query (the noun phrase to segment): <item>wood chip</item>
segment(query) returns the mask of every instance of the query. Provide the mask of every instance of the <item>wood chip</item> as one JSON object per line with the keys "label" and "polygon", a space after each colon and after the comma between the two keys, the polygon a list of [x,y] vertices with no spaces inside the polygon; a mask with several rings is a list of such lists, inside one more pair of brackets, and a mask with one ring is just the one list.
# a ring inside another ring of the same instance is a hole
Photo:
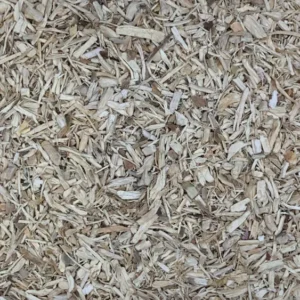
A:
{"label": "wood chip", "polygon": [[259,39],[266,38],[267,36],[263,28],[260,24],[253,16],[249,15],[245,16],[244,25],[246,28],[254,37]]}
{"label": "wood chip", "polygon": [[243,28],[239,22],[234,22],[230,25],[230,29],[231,28],[233,32],[242,32],[243,30]]}
{"label": "wood chip", "polygon": [[227,160],[229,160],[244,147],[247,145],[244,142],[240,141],[237,142],[231,145],[229,149],[228,150],[228,155]]}
{"label": "wood chip", "polygon": [[205,107],[207,106],[207,102],[204,97],[199,95],[194,95],[196,96],[192,96],[192,100],[194,105],[198,108]]}
{"label": "wood chip", "polygon": [[247,198],[243,200],[236,203],[237,204],[232,205],[230,209],[232,213],[233,212],[237,212],[244,211],[247,209],[247,204],[251,201],[249,200],[251,199]]}
{"label": "wood chip", "polygon": [[59,153],[51,143],[47,141],[43,141],[41,145],[49,157],[53,164],[54,163],[55,165],[59,165],[61,157]]}
{"label": "wood chip", "polygon": [[117,194],[121,199],[126,200],[136,200],[140,198],[141,194],[141,192],[137,191],[117,191]]}
{"label": "wood chip", "polygon": [[165,37],[165,35],[163,32],[152,29],[146,29],[132,26],[128,25],[124,25],[122,26],[118,26],[116,30],[117,34],[122,35],[128,36],[141,38],[148,39],[152,40],[154,42],[158,42],[156,43],[162,42]]}
{"label": "wood chip", "polygon": [[267,262],[266,262],[260,265],[258,271],[259,272],[263,272],[267,270],[278,270],[284,266],[284,263],[280,260],[273,260],[275,261]]}
{"label": "wood chip", "polygon": [[39,11],[34,8],[30,6],[27,6],[25,9],[25,16],[26,18],[34,20],[36,22],[42,22],[43,20],[43,16]]}
{"label": "wood chip", "polygon": [[84,54],[97,40],[97,38],[93,36],[91,37],[90,37],[88,41],[84,44],[77,50],[73,53],[73,56],[76,58],[78,58]]}
{"label": "wood chip", "polygon": [[249,217],[250,213],[248,210],[247,212],[246,212],[240,217],[235,220],[226,227],[226,230],[230,233],[231,233],[241,226],[246,220]]}

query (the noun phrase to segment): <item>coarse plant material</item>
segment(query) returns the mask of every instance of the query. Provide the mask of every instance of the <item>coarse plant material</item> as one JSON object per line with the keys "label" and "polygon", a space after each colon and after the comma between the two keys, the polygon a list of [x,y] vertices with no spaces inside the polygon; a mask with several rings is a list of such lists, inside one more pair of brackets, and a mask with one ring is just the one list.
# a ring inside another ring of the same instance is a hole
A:
{"label": "coarse plant material", "polygon": [[0,0],[0,300],[127,299],[189,299],[193,300],[300,299],[299,279],[300,253],[298,248],[300,207],[299,198],[299,85],[300,65],[299,42],[299,1],[250,0],[246,1],[178,0]]}

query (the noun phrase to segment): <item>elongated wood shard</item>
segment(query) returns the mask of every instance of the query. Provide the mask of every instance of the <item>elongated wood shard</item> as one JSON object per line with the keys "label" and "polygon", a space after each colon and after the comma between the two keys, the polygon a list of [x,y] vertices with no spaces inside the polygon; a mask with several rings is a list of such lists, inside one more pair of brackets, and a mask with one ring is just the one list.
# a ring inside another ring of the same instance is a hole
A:
{"label": "elongated wood shard", "polygon": [[246,212],[240,217],[235,220],[226,227],[226,230],[230,233],[231,233],[241,226],[247,219],[249,217],[250,213],[248,210],[247,212]]}
{"label": "elongated wood shard", "polygon": [[254,37],[259,39],[266,38],[267,36],[263,28],[259,22],[252,16],[251,15],[247,15],[244,20],[244,25],[246,28]]}
{"label": "elongated wood shard", "polygon": [[134,37],[149,39],[153,41],[154,42],[162,42],[165,36],[165,34],[163,32],[152,29],[146,29],[128,25],[124,25],[122,26],[118,26],[116,30],[117,34]]}
{"label": "elongated wood shard", "polygon": [[41,145],[45,151],[48,155],[50,159],[55,165],[59,165],[61,157],[59,153],[53,145],[48,141],[43,141]]}

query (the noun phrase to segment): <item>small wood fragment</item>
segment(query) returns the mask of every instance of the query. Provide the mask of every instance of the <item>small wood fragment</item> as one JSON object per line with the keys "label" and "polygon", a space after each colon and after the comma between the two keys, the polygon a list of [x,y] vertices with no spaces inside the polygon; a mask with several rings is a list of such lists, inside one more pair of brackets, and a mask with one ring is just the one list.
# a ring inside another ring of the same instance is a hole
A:
{"label": "small wood fragment", "polygon": [[156,43],[162,42],[165,37],[165,35],[163,32],[152,29],[146,29],[128,25],[124,25],[122,26],[118,26],[116,30],[117,34],[122,35],[130,36],[135,37],[149,39],[153,41],[154,42],[158,42]]}
{"label": "small wood fragment", "polygon": [[41,145],[45,151],[48,155],[50,159],[55,165],[59,165],[60,164],[61,156],[54,146],[48,141],[45,141],[41,143]]}
{"label": "small wood fragment", "polygon": [[263,28],[260,24],[253,16],[249,15],[247,15],[244,20],[244,25],[249,32],[256,38],[261,39],[266,38],[267,36]]}
{"label": "small wood fragment", "polygon": [[243,215],[235,220],[226,227],[226,231],[230,233],[231,233],[241,226],[247,219],[249,217],[250,213],[249,211],[246,211]]}
{"label": "small wood fragment", "polygon": [[97,41],[97,38],[93,36],[91,36],[88,41],[84,44],[77,50],[73,53],[73,56],[76,58],[78,58],[83,55],[86,51],[87,50]]}

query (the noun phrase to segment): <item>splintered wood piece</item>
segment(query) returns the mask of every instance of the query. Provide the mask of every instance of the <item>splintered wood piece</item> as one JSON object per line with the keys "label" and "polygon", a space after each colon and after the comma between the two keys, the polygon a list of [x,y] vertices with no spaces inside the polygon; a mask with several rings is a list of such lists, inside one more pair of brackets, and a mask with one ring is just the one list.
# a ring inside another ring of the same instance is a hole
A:
{"label": "splintered wood piece", "polygon": [[162,31],[158,31],[153,29],[146,29],[128,25],[124,25],[122,26],[118,26],[116,29],[116,33],[120,35],[123,35],[128,36],[141,38],[148,39],[152,40],[154,42],[158,42],[156,43],[162,42],[165,37],[165,35]]}
{"label": "splintered wood piece", "polygon": [[76,58],[78,58],[83,55],[86,51],[87,50],[97,41],[97,38],[93,36],[91,36],[88,41],[84,44],[77,50],[73,53],[73,56]]}
{"label": "splintered wood piece", "polygon": [[231,28],[233,32],[242,32],[243,30],[243,28],[239,22],[234,22],[230,25],[230,29]]}
{"label": "splintered wood piece", "polygon": [[241,226],[247,219],[251,213],[248,211],[246,212],[240,217],[235,220],[226,227],[227,232],[230,233],[231,233]]}
{"label": "splintered wood piece", "polygon": [[41,143],[41,147],[42,146],[44,150],[47,154],[52,162],[53,163],[56,165],[59,165],[60,163],[61,156],[54,146],[48,141],[45,141]]}
{"label": "splintered wood piece", "polygon": [[284,262],[280,260],[273,260],[275,261],[266,262],[260,265],[258,271],[259,273],[269,270],[279,270],[284,266]]}
{"label": "splintered wood piece", "polygon": [[263,28],[260,24],[254,17],[250,15],[246,15],[246,16],[243,23],[246,28],[254,37],[259,39],[266,38],[267,36]]}
{"label": "splintered wood piece", "polygon": [[243,200],[236,203],[237,204],[232,205],[230,209],[232,213],[233,212],[237,212],[244,211],[247,209],[247,204],[251,201],[249,200],[251,199],[247,198]]}
{"label": "splintered wood piece", "polygon": [[43,20],[43,15],[37,10],[31,6],[27,6],[25,9],[25,17],[29,19],[31,19],[37,22],[42,22]]}
{"label": "splintered wood piece", "polygon": [[121,199],[126,200],[136,200],[140,198],[141,194],[141,192],[137,191],[117,191],[117,194]]}
{"label": "splintered wood piece", "polygon": [[240,141],[237,142],[231,145],[229,149],[228,150],[228,155],[227,159],[228,161],[237,153],[244,147],[247,145],[244,142]]}

